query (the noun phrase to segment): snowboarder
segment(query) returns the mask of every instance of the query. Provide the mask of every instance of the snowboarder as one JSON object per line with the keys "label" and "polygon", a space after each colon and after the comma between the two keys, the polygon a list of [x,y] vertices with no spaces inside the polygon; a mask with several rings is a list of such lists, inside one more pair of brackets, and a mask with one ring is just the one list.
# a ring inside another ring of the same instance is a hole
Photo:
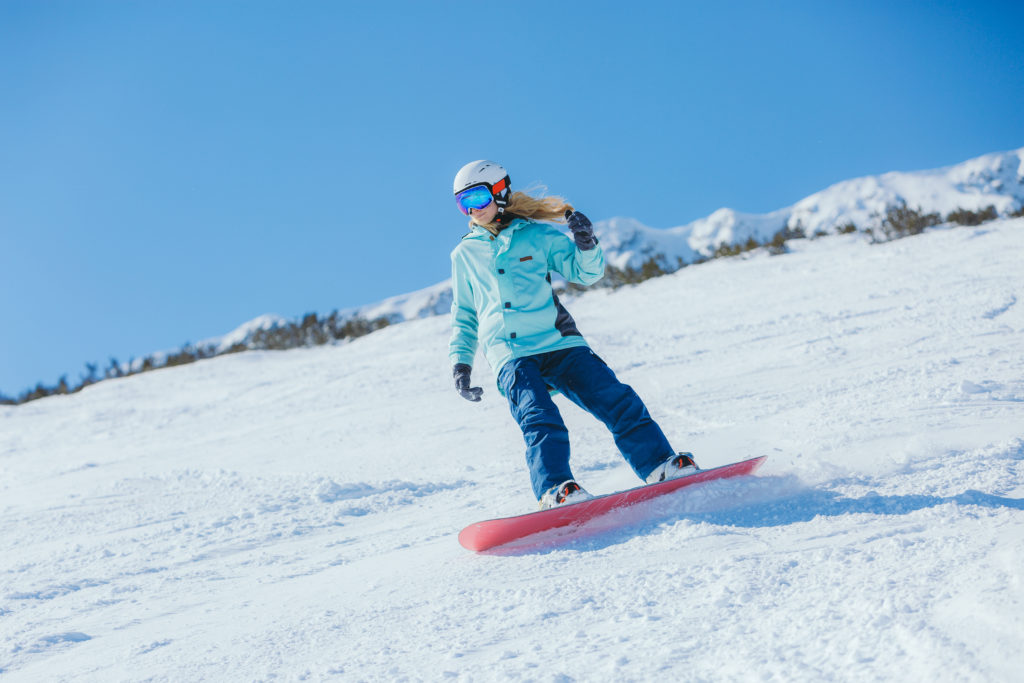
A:
{"label": "snowboarder", "polygon": [[[557,272],[568,281],[586,286],[599,281],[604,273],[604,256],[589,219],[559,197],[536,198],[522,192],[512,192],[508,172],[496,162],[481,160],[466,164],[454,178],[454,196],[461,213],[471,217],[470,229],[451,254],[453,292],[450,355],[457,392],[469,401],[480,401],[483,389],[471,386],[470,376],[477,348],[480,344],[523,435],[533,491],[543,509],[592,497],[575,481],[569,466],[569,434],[549,391],[556,390],[604,423],[612,433],[617,447],[638,476],[648,484],[698,471],[691,453],[676,453],[633,389],[619,381],[612,370],[591,350],[552,288],[550,272]],[[548,223],[565,221],[572,239]]]}

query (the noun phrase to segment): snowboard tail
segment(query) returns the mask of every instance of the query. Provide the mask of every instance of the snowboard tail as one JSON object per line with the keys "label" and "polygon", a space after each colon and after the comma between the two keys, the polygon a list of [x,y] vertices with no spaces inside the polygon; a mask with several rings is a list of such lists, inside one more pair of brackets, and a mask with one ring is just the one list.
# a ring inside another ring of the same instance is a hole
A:
{"label": "snowboard tail", "polygon": [[694,474],[592,498],[578,503],[564,505],[527,514],[478,522],[465,527],[459,534],[459,543],[468,550],[480,552],[515,541],[540,532],[575,525],[579,525],[614,510],[633,505],[703,482],[752,474],[765,460],[767,456],[762,456],[711,469],[701,470]]}

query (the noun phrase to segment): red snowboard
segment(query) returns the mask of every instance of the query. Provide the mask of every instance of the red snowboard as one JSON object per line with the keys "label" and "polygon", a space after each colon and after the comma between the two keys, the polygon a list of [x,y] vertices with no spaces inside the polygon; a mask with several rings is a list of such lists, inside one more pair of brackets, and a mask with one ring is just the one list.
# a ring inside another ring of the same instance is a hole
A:
{"label": "red snowboard", "polygon": [[730,478],[753,473],[765,460],[766,455],[731,464],[701,471],[692,475],[596,497],[585,501],[527,514],[478,522],[463,529],[459,535],[459,543],[468,550],[483,551],[520,539],[535,533],[572,525],[581,525],[612,510],[622,508],[654,498],[688,486],[717,479]]}

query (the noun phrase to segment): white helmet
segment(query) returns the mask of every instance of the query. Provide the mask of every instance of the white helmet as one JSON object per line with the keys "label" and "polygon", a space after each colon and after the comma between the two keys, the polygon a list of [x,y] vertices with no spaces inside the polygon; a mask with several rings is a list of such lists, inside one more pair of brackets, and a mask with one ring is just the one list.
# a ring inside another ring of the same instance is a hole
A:
{"label": "white helmet", "polygon": [[503,211],[511,194],[509,175],[503,167],[495,162],[484,160],[478,160],[465,165],[459,171],[455,177],[453,187],[454,194],[457,195],[464,190],[477,186],[486,186],[492,193],[499,212]]}

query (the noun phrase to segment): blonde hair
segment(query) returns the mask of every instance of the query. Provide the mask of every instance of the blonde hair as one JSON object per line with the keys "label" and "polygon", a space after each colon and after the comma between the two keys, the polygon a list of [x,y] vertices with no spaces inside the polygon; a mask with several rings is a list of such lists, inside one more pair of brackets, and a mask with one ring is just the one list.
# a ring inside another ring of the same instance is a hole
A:
{"label": "blonde hair", "polygon": [[[523,192],[513,191],[505,209],[505,213],[527,219],[548,222],[565,222],[564,214],[566,210],[574,211],[574,207],[563,198],[558,196],[535,197]],[[499,227],[496,223],[480,224],[471,219],[470,226],[480,225],[496,235],[499,231]],[[543,191],[544,188],[538,188],[534,191]]]}

